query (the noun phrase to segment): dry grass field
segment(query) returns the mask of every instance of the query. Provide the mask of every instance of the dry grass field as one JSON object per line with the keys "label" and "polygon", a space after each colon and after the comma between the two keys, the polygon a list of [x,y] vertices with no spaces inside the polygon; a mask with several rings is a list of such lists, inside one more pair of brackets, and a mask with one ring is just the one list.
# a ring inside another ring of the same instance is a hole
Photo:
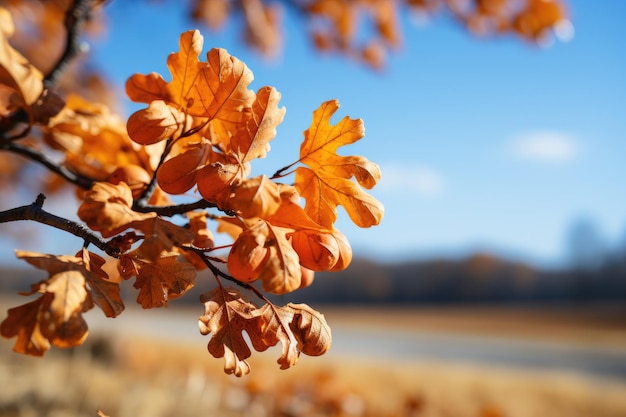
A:
{"label": "dry grass field", "polygon": [[[61,416],[95,416],[98,409],[110,417],[259,416],[310,417],[331,416],[515,417],[622,417],[626,416],[626,382],[597,379],[566,372],[528,370],[467,363],[463,364],[420,359],[369,358],[344,352],[317,358],[302,357],[299,364],[291,370],[280,371],[274,361],[278,354],[273,350],[252,356],[252,375],[240,379],[222,374],[222,361],[209,356],[203,345],[178,337],[171,338],[136,331],[123,324],[120,333],[98,332],[92,323],[92,333],[85,345],[72,350],[53,350],[43,359],[23,357],[11,352],[12,340],[0,341],[0,417]],[[555,338],[573,343],[605,343],[626,347],[625,321],[600,319],[597,308],[594,313],[526,310],[458,309],[409,311],[403,310],[329,310],[326,315],[336,334],[349,327],[384,326],[398,329],[455,332],[463,331],[544,339]]]}

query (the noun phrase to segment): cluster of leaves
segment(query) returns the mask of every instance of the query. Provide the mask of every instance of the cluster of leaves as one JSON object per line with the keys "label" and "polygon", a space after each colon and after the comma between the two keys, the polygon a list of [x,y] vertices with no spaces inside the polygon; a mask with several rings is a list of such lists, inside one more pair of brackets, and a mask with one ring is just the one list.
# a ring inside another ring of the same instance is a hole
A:
{"label": "cluster of leaves", "polygon": [[[135,74],[127,81],[126,90],[130,100],[147,104],[124,122],[105,106],[71,95],[63,99],[48,87],[41,72],[8,43],[14,29],[9,11],[0,7],[0,150],[20,154],[40,163],[76,187],[79,201],[77,213],[84,225],[60,218],[43,210],[43,196],[31,205],[0,212],[0,222],[31,219],[63,229],[85,240],[80,250],[73,256],[17,251],[17,257],[49,273],[46,279],[34,285],[26,295],[39,294],[38,299],[11,309],[0,327],[1,336],[16,337],[15,352],[42,356],[51,346],[66,347],[81,344],[88,333],[82,314],[97,305],[109,317],[117,317],[124,309],[119,285],[134,278],[138,303],[144,308],[162,307],[196,285],[197,272],[208,268],[217,283],[200,297],[205,310],[199,319],[200,332],[212,335],[208,347],[212,356],[225,358],[225,372],[240,376],[249,372],[250,345],[259,352],[281,343],[283,349],[278,361],[282,369],[295,365],[300,354],[321,355],[331,346],[330,330],[322,314],[303,304],[274,305],[264,294],[286,294],[313,283],[314,271],[337,271],[349,266],[353,253],[345,236],[334,227],[340,205],[360,228],[378,225],[383,215],[383,206],[364,190],[375,186],[381,174],[377,165],[361,156],[340,156],[337,149],[364,137],[363,121],[345,117],[333,125],[330,120],[338,108],[337,101],[324,102],[313,114],[312,126],[305,132],[298,159],[270,176],[250,176],[252,161],[265,157],[286,110],[279,106],[280,94],[272,87],[249,90],[253,75],[246,65],[223,49],[211,49],[201,61],[203,38],[197,30],[182,33],[179,51],[168,56],[169,82],[158,74]],[[217,248],[208,222],[218,226],[214,229],[231,237],[234,243]],[[88,249],[92,244],[110,256],[114,265]],[[179,195],[196,196],[192,202],[177,202]],[[56,162],[47,157],[52,150],[62,157]],[[290,175],[293,184],[280,182]],[[237,286],[224,286],[226,280]]]}
{"label": "cluster of leaves", "polygon": [[[301,15],[307,20],[310,36],[315,47],[321,51],[333,51],[352,57],[378,69],[383,68],[387,52],[398,48],[401,43],[399,13],[414,13],[422,15],[430,15],[444,9],[469,30],[480,35],[510,33],[534,42],[541,42],[557,24],[566,20],[566,10],[561,0],[380,0],[291,0],[279,2]],[[265,54],[275,53],[280,47],[281,33],[280,11],[276,0],[247,0],[236,2],[228,0],[196,0],[192,7],[192,17],[205,22],[210,28],[219,29],[231,13],[238,12],[243,16],[244,40],[251,46]],[[362,30],[366,24],[367,30]]]}

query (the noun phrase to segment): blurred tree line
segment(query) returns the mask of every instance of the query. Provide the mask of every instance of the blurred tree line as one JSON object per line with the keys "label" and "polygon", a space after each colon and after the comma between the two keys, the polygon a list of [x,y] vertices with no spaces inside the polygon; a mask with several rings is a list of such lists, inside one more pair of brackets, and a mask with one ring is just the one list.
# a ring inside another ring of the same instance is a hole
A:
{"label": "blurred tree line", "polygon": [[614,248],[607,244],[596,224],[588,218],[582,218],[573,223],[566,238],[567,265],[560,268],[544,268],[509,260],[487,253],[477,253],[461,259],[436,259],[414,260],[394,264],[378,263],[365,259],[355,260],[349,269],[333,276],[317,275],[315,286],[302,291],[303,300],[308,302],[349,303],[420,303],[525,302],[565,302],[626,301],[626,238]]}
{"label": "blurred tree line", "polygon": [[[568,258],[567,266],[560,268],[544,268],[510,260],[488,253],[478,253],[459,259],[447,258],[412,260],[396,263],[385,263],[361,258],[355,259],[347,270],[331,274],[316,273],[316,284],[299,292],[297,302],[351,304],[424,304],[447,303],[486,303],[565,302],[626,301],[626,239],[614,248],[606,243],[595,223],[588,219],[581,219],[572,225],[566,239]],[[10,294],[28,289],[31,283],[42,277],[35,276],[39,271],[21,269],[5,270],[0,283],[0,292]],[[132,289],[123,287],[129,298],[134,296]],[[195,304],[197,297],[192,295],[184,299]]]}

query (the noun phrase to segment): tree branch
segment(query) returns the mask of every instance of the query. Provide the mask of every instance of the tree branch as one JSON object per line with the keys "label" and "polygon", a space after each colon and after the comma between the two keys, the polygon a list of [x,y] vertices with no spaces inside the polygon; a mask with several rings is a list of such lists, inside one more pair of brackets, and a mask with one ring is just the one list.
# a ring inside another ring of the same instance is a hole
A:
{"label": "tree branch", "polygon": [[81,51],[80,38],[80,34],[85,23],[89,18],[93,4],[93,0],[74,0],[71,6],[66,13],[65,20],[66,36],[65,49],[55,64],[45,77],[44,82],[48,86],[55,84],[63,71],[73,58],[77,56]]}
{"label": "tree branch", "polygon": [[161,216],[171,217],[175,215],[182,214],[199,209],[210,208],[217,208],[215,204],[203,199],[192,203],[186,203],[177,205],[165,206],[154,206],[145,204],[142,200],[136,200],[133,204],[132,209],[137,212],[146,213],[155,213]]}
{"label": "tree branch", "polygon": [[41,164],[53,172],[59,175],[68,181],[84,189],[90,189],[94,181],[89,178],[73,172],[69,170],[64,166],[50,159],[42,153],[32,148],[15,143],[9,142],[0,145],[0,150],[4,150],[19,154],[29,159]]}
{"label": "tree branch", "polygon": [[67,232],[81,238],[86,242],[94,245],[112,257],[119,257],[119,250],[96,235],[84,226],[70,220],[57,216],[46,211],[42,208],[45,197],[43,194],[39,194],[35,202],[29,205],[19,207],[0,212],[0,223],[13,222],[13,221],[28,220],[38,222]]}

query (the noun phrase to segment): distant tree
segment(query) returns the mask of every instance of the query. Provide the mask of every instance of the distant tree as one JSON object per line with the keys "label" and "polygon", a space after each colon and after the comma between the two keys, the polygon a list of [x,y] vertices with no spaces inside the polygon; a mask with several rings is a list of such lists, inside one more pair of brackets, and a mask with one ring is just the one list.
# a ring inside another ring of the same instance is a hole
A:
{"label": "distant tree", "polygon": [[570,262],[574,269],[581,271],[590,271],[597,270],[606,259],[608,254],[606,242],[603,239],[596,223],[588,218],[582,218],[573,223],[568,234],[568,247]]}

